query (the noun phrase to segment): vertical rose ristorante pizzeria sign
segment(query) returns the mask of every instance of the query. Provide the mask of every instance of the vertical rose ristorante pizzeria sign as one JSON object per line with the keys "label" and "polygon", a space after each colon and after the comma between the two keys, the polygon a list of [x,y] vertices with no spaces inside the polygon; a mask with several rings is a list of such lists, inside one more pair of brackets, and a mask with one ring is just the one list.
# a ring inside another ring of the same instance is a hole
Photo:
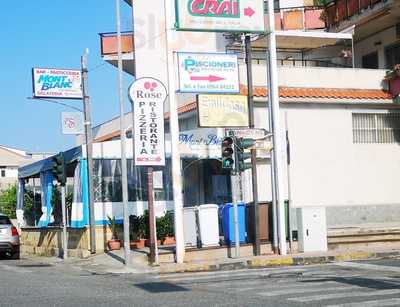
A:
{"label": "vertical rose ristorante pizzeria sign", "polygon": [[176,26],[177,30],[219,32],[265,32],[264,9],[264,0],[176,0]]}
{"label": "vertical rose ristorante pizzeria sign", "polygon": [[163,83],[156,79],[145,77],[136,80],[129,88],[129,96],[133,104],[134,116],[134,157],[135,165],[150,166],[165,166],[165,160],[164,127],[164,103],[167,97],[167,90]]}

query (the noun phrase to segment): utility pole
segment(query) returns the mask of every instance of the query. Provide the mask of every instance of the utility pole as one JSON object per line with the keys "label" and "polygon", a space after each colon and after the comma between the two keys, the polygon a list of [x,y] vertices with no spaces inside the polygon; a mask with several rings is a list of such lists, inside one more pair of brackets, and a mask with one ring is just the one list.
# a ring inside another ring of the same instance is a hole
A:
{"label": "utility pole", "polygon": [[179,126],[178,117],[176,96],[174,60],[174,53],[170,46],[173,39],[172,28],[174,21],[172,14],[174,10],[174,1],[164,1],[165,9],[166,50],[167,54],[168,82],[169,101],[170,109],[170,125],[171,147],[172,173],[173,184],[174,206],[174,224],[176,244],[176,263],[183,263],[185,254],[184,232],[183,225],[183,202],[182,187],[181,164],[179,150]]}
{"label": "utility pole", "polygon": [[89,206],[89,213],[90,235],[90,250],[91,254],[96,253],[95,225],[94,199],[93,178],[93,146],[91,116],[91,109],[90,98],[88,92],[88,64],[87,66],[88,58],[88,54],[89,52],[87,48],[84,54],[81,58],[81,62],[83,99],[84,117],[85,137],[86,145],[87,167],[88,174]]}
{"label": "utility pole", "polygon": [[[254,207],[253,215],[254,221],[254,255],[260,255],[261,252],[260,247],[260,239],[259,216],[258,191],[257,164],[257,149],[251,149],[252,180],[253,203]],[[252,58],[251,43],[251,39],[250,35],[245,35],[245,50],[246,56],[247,78],[247,83],[248,91],[247,95],[249,112],[249,128],[255,128],[254,111],[253,86],[252,69]]]}
{"label": "utility pole", "polygon": [[121,169],[122,185],[123,207],[123,218],[124,240],[124,252],[125,266],[130,266],[130,253],[129,230],[129,224],[128,201],[127,169],[126,148],[125,119],[123,92],[122,67],[122,53],[121,34],[120,11],[120,0],[116,0],[116,8],[117,30],[118,56],[118,83],[119,93],[120,115],[120,128],[121,150]]}
{"label": "utility pole", "polygon": [[284,150],[283,137],[280,115],[279,94],[277,62],[275,23],[274,10],[274,1],[268,1],[269,27],[270,32],[268,35],[269,55],[270,79],[269,88],[271,100],[269,103],[271,104],[273,125],[274,158],[275,170],[275,189],[277,205],[278,225],[279,250],[281,255],[286,255],[287,252],[285,226],[284,199],[284,167],[283,154]]}
{"label": "utility pole", "polygon": [[62,209],[62,213],[63,233],[63,258],[65,261],[68,257],[68,249],[67,230],[67,226],[66,213],[65,188],[65,184],[62,184],[61,187],[61,191]]}

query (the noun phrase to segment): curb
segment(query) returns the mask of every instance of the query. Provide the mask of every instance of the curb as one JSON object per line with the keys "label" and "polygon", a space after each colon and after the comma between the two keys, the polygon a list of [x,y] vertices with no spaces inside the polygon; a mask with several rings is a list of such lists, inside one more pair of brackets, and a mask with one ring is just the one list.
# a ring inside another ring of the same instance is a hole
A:
{"label": "curb", "polygon": [[277,258],[256,258],[248,260],[242,260],[234,262],[206,264],[197,263],[177,264],[164,266],[161,264],[158,272],[159,274],[200,272],[223,271],[245,269],[249,269],[264,268],[282,266],[300,265],[323,264],[338,262],[360,260],[386,258],[390,258],[400,256],[400,251],[380,252],[366,252],[358,251],[356,252],[340,253],[340,254],[321,256],[284,256]]}

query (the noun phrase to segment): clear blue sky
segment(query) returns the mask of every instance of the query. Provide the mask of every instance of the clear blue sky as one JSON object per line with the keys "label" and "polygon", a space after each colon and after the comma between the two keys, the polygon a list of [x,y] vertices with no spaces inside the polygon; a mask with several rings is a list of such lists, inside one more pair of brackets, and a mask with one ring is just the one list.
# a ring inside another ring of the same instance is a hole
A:
{"label": "clear blue sky", "polygon": [[[72,110],[56,104],[34,100],[27,100],[26,97],[32,96],[31,67],[71,68],[80,69],[80,58],[87,46],[90,50],[89,61],[89,70],[98,67],[89,73],[89,87],[92,105],[92,118],[95,125],[119,115],[119,108],[117,92],[117,69],[101,59],[98,33],[116,31],[115,0],[75,0],[69,1],[55,0],[51,1],[38,0],[34,1],[2,1],[0,13],[0,68],[1,113],[0,120],[0,144],[30,151],[49,151],[56,152],[74,146],[76,136],[62,135],[60,122],[61,112]],[[131,8],[121,0],[121,20],[122,30],[131,30]],[[126,89],[133,78],[124,73],[124,84]],[[82,108],[81,100],[62,101]],[[125,111],[130,109],[127,97]]]}

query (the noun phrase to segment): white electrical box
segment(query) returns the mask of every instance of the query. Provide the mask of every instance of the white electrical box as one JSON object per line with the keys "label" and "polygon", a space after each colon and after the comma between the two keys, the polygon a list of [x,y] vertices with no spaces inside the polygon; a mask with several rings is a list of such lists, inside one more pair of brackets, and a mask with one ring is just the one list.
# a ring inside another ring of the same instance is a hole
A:
{"label": "white electrical box", "polygon": [[297,208],[298,236],[299,251],[301,252],[328,251],[327,240],[326,211],[324,207],[305,207],[301,208]]}

